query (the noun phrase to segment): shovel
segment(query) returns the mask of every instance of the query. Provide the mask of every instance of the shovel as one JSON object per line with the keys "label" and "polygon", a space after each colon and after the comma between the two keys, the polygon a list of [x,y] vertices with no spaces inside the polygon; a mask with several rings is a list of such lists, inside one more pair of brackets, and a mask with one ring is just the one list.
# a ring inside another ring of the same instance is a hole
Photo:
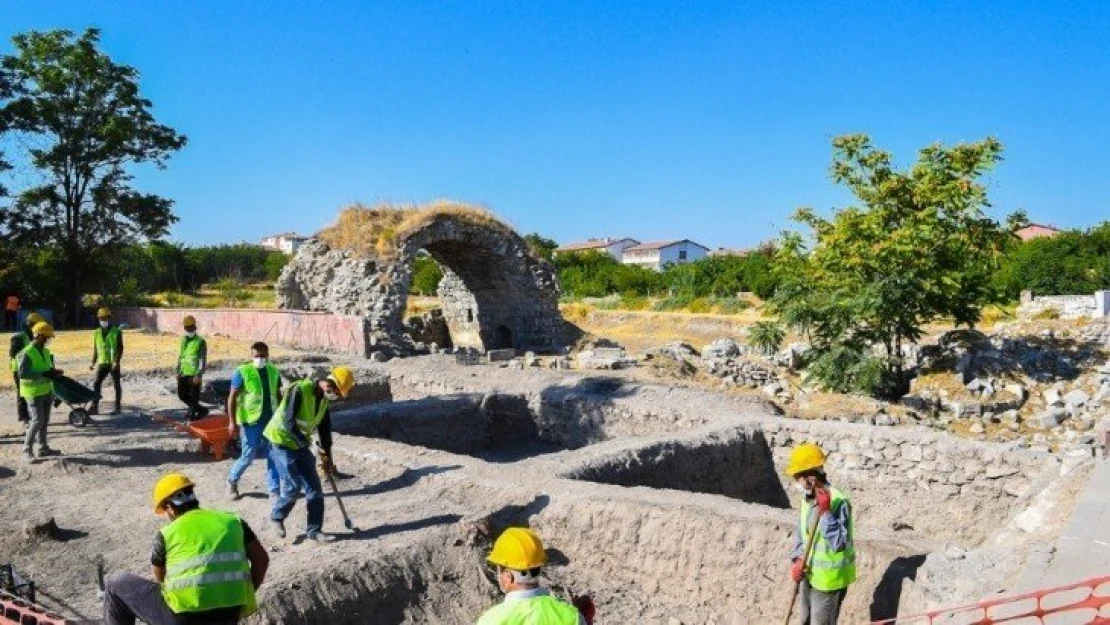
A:
{"label": "shovel", "polygon": [[[809,537],[807,540],[804,552],[803,567],[803,578],[805,570],[809,563],[815,541],[815,537],[819,520],[821,515],[817,514],[809,529]],[[789,625],[790,621],[800,588],[801,581],[795,582],[789,607],[784,620],[784,625]]]}

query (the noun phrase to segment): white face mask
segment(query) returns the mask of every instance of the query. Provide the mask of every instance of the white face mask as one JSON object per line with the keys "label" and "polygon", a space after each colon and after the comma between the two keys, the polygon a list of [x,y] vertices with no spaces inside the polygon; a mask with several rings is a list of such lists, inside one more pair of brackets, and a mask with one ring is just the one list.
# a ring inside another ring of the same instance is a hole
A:
{"label": "white face mask", "polygon": [[334,402],[340,400],[340,394],[330,391],[324,392],[324,397],[330,401]]}
{"label": "white face mask", "polygon": [[800,493],[807,494],[809,493],[809,489],[807,487],[804,482],[794,481],[794,486]]}
{"label": "white face mask", "polygon": [[260,369],[265,367],[268,363],[268,359],[264,357],[254,357],[253,362],[255,367]]}
{"label": "white face mask", "polygon": [[192,338],[196,336],[196,332],[194,331],[186,331],[184,335],[188,338]]}
{"label": "white face mask", "polygon": [[99,324],[101,328],[108,328],[110,325],[110,321],[106,320],[101,320],[100,319]]}

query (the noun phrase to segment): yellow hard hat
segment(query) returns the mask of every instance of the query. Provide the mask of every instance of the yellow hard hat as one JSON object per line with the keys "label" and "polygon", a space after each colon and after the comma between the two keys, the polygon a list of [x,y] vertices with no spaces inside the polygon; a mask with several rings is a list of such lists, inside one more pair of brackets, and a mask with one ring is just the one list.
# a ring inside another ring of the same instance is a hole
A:
{"label": "yellow hard hat", "polygon": [[785,472],[788,476],[793,477],[799,473],[823,467],[826,460],[826,455],[818,445],[810,442],[806,442],[797,446],[791,453]]}
{"label": "yellow hard hat", "polygon": [[155,514],[160,514],[162,506],[167,499],[182,489],[196,486],[186,475],[178,473],[170,473],[159,479],[154,488],[152,496],[152,502]]}
{"label": "yellow hard hat", "polygon": [[36,312],[30,312],[26,317],[24,322],[26,327],[33,328],[36,324],[46,321],[41,315]]}
{"label": "yellow hard hat", "polygon": [[510,527],[499,536],[495,543],[487,561],[501,567],[517,571],[526,571],[540,567],[545,564],[547,560],[543,544],[537,535],[527,528],[515,527]]}
{"label": "yellow hard hat", "polygon": [[54,337],[54,330],[51,324],[41,320],[32,327],[32,333],[34,337],[43,336],[50,338]]}
{"label": "yellow hard hat", "polygon": [[336,385],[341,396],[346,398],[349,393],[355,384],[355,380],[353,372],[347,366],[336,366],[327,378]]}
{"label": "yellow hard hat", "polygon": [[100,307],[97,312],[97,319],[106,319],[112,316],[111,310],[106,307]]}
{"label": "yellow hard hat", "polygon": [[183,326],[186,327],[192,326],[196,327],[196,320],[193,315],[188,315],[183,318]]}

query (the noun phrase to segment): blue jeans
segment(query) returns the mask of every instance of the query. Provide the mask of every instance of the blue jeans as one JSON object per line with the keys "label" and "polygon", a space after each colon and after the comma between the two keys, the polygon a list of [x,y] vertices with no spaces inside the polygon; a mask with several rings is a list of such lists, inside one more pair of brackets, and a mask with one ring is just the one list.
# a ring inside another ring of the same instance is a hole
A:
{"label": "blue jeans", "polygon": [[270,442],[262,435],[267,422],[260,421],[250,425],[240,425],[240,440],[241,452],[239,457],[232,467],[228,477],[228,482],[238,482],[253,460],[265,458],[267,466],[267,487],[270,495],[278,495],[280,481],[279,474],[273,459],[269,454]]}
{"label": "blue jeans", "polygon": [[[282,481],[286,483],[297,484],[303,487],[307,508],[307,521],[306,534],[311,536],[321,530],[324,514],[324,504],[322,486],[316,470],[315,458],[309,448],[294,450],[277,445],[270,445],[270,453]],[[271,516],[272,520],[283,521],[288,515],[296,504],[292,492],[282,492],[274,501]]]}

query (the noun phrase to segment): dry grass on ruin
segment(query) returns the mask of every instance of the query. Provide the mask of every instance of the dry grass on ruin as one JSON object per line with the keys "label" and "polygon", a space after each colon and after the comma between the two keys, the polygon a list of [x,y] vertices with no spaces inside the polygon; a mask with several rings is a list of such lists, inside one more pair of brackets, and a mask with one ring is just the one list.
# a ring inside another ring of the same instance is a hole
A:
{"label": "dry grass on ruin", "polygon": [[410,234],[439,217],[449,216],[459,220],[510,233],[514,232],[512,227],[482,207],[443,200],[439,200],[423,205],[405,205],[377,204],[373,206],[355,204],[342,210],[335,222],[320,232],[318,236],[332,248],[348,250],[362,257],[390,258],[397,250],[397,244]]}

